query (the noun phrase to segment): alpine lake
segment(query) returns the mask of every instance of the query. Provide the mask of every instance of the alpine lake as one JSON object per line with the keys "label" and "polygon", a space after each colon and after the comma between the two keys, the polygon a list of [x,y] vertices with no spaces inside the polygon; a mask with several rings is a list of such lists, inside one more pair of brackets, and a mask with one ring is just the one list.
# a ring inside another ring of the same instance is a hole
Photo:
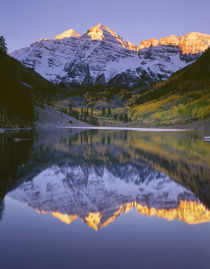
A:
{"label": "alpine lake", "polygon": [[210,268],[210,143],[203,138],[210,135],[210,131],[158,131],[71,129],[62,129],[31,131],[10,131],[0,134],[0,269],[59,268],[63,269],[92,268],[106,269],[111,268],[185,268],[206,269]]}

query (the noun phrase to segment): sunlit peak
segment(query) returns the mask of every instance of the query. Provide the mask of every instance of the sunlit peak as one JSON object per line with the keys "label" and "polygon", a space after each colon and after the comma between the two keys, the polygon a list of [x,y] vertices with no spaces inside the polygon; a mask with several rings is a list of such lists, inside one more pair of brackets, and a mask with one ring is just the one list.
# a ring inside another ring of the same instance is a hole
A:
{"label": "sunlit peak", "polygon": [[80,37],[81,35],[77,33],[74,29],[70,29],[68,30],[63,32],[62,34],[56,35],[54,39],[57,40],[55,39],[60,39],[72,37]]}
{"label": "sunlit peak", "polygon": [[89,38],[90,37],[93,40],[106,40],[106,39],[112,42],[118,41],[116,43],[116,44],[130,50],[136,51],[136,49],[137,49],[135,45],[128,41],[129,42],[124,41],[117,33],[110,28],[105,26],[100,23],[97,24],[97,25],[90,28],[87,33]]}
{"label": "sunlit peak", "polygon": [[37,41],[39,42],[45,41],[48,40],[52,40],[49,38],[42,38]]}
{"label": "sunlit peak", "polygon": [[99,23],[95,26],[98,27],[102,27],[104,26],[100,23]]}
{"label": "sunlit peak", "polygon": [[104,34],[102,29],[100,28],[102,28],[102,24],[97,24],[97,25],[90,28],[88,32],[88,36],[91,37],[92,40],[103,40],[104,38]]}

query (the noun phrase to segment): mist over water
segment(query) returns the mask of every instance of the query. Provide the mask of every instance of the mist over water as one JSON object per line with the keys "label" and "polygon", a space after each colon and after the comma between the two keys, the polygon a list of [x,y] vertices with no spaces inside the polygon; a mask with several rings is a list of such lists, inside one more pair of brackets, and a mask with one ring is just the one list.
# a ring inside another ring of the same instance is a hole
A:
{"label": "mist over water", "polygon": [[[1,251],[0,267],[5,268],[108,268],[134,268],[142,266],[144,268],[163,268],[170,263],[170,268],[206,268],[210,266],[209,250],[210,244],[208,238],[210,227],[210,143],[203,140],[204,133],[199,131],[185,132],[141,132],[129,130],[112,130],[59,129],[50,131],[9,133],[0,134],[0,244]],[[176,259],[176,263],[170,262]]]}

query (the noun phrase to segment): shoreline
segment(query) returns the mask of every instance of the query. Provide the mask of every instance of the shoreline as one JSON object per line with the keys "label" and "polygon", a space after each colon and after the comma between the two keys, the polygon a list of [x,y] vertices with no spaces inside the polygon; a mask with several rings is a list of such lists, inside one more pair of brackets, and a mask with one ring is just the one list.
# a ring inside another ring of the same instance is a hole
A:
{"label": "shoreline", "polygon": [[123,126],[125,127],[119,126],[66,126],[48,125],[44,125],[42,126],[29,127],[11,128],[0,128],[0,134],[2,133],[14,131],[20,131],[39,130],[45,130],[64,129],[84,129],[103,130],[122,130],[148,132],[178,132],[202,130],[206,128],[205,127],[197,128],[188,128],[183,126],[183,127],[176,126],[152,127],[148,126],[142,127],[133,127]]}
{"label": "shoreline", "polygon": [[107,126],[105,125],[96,126],[92,126],[87,123],[76,119],[62,112],[60,112],[46,105],[43,108],[36,106],[36,110],[38,114],[38,119],[33,126],[19,127],[0,127],[0,133],[12,131],[42,130],[45,129],[45,130],[62,129],[62,128],[69,129],[85,129],[108,130],[123,130],[146,131],[189,131],[194,131],[199,130],[210,131],[210,117],[203,120],[188,122],[184,124],[164,125],[156,125],[152,126],[146,125],[142,125],[134,123],[120,124],[116,122]]}
{"label": "shoreline", "polygon": [[193,129],[189,129],[167,128],[159,128],[147,127],[149,128],[141,127],[121,127],[109,126],[111,127],[105,126],[85,126],[81,127],[77,126],[72,126],[68,127],[64,127],[64,129],[85,129],[102,130],[126,130],[146,132],[176,132],[189,131],[193,131]]}
{"label": "shoreline", "polygon": [[17,128],[0,128],[0,133],[3,133],[9,131],[23,131],[32,130],[35,128],[33,127],[19,127]]}
{"label": "shoreline", "polygon": [[60,122],[58,121],[50,121],[50,119],[46,120],[40,121],[35,122],[35,125],[31,127],[9,127],[5,128],[0,127],[0,134],[3,133],[13,131],[20,131],[37,130],[41,130],[46,129],[44,130],[63,129],[84,129],[107,130],[122,130],[145,131],[152,131],[156,132],[161,131],[194,131],[198,130],[209,131],[210,133],[210,119],[195,122],[187,123],[182,125],[176,124],[178,125],[158,126],[134,126],[130,125],[120,126],[90,126],[89,124],[80,121],[68,116],[68,120],[70,119],[73,120],[72,125],[67,123],[69,122],[67,121],[64,121],[63,117],[59,118]]}

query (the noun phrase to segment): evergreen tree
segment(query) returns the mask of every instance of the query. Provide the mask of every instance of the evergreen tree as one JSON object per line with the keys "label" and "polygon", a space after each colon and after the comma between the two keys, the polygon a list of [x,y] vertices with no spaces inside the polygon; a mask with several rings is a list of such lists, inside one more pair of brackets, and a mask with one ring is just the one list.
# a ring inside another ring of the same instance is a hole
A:
{"label": "evergreen tree", "polygon": [[86,123],[87,119],[87,114],[84,114],[84,117],[83,119]]}
{"label": "evergreen tree", "polygon": [[69,112],[71,112],[73,108],[72,104],[70,102],[69,107]]}
{"label": "evergreen tree", "polygon": [[119,117],[119,120],[122,121],[123,121],[123,115],[122,113]]}
{"label": "evergreen tree", "polygon": [[106,116],[106,110],[104,106],[102,109],[102,115],[105,116]]}
{"label": "evergreen tree", "polygon": [[2,56],[6,54],[7,54],[7,47],[5,39],[3,36],[0,36],[0,56]]}
{"label": "evergreen tree", "polygon": [[126,113],[124,116],[124,123],[127,123],[128,121],[128,117]]}

